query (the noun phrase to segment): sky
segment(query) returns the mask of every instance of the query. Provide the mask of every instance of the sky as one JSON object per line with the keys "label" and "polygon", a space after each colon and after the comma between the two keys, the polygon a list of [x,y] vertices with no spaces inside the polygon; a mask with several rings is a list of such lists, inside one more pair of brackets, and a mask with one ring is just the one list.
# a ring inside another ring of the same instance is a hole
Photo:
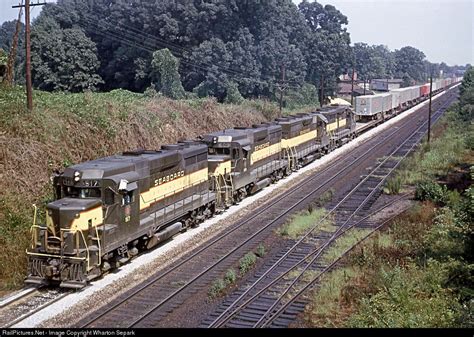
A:
{"label": "sky", "polygon": [[[364,42],[370,44],[383,44],[394,50],[409,45],[421,50],[431,62],[445,62],[450,65],[458,64],[462,65],[469,63],[474,64],[474,0],[318,0],[323,4],[332,4],[348,17],[349,23],[347,27],[351,37],[351,43]],[[19,0],[0,0],[0,23],[17,18],[18,9],[12,9],[11,5],[18,4]],[[41,7],[32,7],[32,18],[39,14]],[[301,0],[293,0],[297,5]],[[55,0],[43,0],[48,3]],[[33,3],[39,0],[29,0]]]}

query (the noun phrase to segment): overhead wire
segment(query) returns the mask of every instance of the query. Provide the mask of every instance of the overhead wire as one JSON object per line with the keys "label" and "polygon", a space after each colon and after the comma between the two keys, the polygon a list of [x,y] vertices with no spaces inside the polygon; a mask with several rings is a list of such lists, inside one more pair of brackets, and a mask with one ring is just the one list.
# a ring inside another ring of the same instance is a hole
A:
{"label": "overhead wire", "polygon": [[[152,53],[161,45],[168,46],[166,44],[149,34],[145,33],[149,38],[150,42],[143,39],[143,32],[135,34],[131,29],[127,28],[128,31],[122,29],[119,33],[111,30],[115,28],[112,23],[97,19],[83,14],[84,23],[91,25],[101,30],[105,29],[110,36],[119,43],[123,43],[133,47],[148,51],[148,52]],[[215,70],[219,70],[231,77],[242,80],[249,80],[257,83],[269,85],[268,81],[265,81],[260,78],[249,76],[245,73],[241,72],[215,64],[209,64],[199,61],[194,62],[188,61],[183,53],[187,52],[191,54],[193,52],[183,47],[179,47],[183,52],[172,51],[174,55],[179,57],[182,63],[206,71]],[[301,88],[297,85],[292,86],[287,85],[288,88]],[[270,81],[281,82],[281,81],[272,78]],[[108,35],[103,33],[99,35]],[[290,81],[285,81],[286,83],[290,83]],[[129,40],[125,40],[126,37]],[[274,85],[277,83],[271,83]]]}

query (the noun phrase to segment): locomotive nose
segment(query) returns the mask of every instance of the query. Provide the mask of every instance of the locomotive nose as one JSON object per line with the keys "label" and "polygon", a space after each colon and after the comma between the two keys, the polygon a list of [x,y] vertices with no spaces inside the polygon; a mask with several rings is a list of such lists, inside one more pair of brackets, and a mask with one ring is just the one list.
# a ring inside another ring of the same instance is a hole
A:
{"label": "locomotive nose", "polygon": [[87,230],[90,224],[94,226],[102,223],[102,204],[100,199],[92,199],[64,198],[50,203],[47,207],[47,215],[46,219],[48,228],[54,228],[54,231],[57,232],[65,229],[76,230]]}

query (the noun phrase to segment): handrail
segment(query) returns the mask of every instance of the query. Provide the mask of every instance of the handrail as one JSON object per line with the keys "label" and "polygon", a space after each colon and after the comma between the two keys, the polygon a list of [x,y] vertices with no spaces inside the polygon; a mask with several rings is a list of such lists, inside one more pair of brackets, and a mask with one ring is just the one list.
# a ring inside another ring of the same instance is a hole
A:
{"label": "handrail", "polygon": [[[102,265],[101,264],[101,244],[97,226],[95,226],[95,228],[97,239],[97,243],[99,251],[98,254],[98,266]],[[104,229],[105,231],[105,227],[104,225]]]}

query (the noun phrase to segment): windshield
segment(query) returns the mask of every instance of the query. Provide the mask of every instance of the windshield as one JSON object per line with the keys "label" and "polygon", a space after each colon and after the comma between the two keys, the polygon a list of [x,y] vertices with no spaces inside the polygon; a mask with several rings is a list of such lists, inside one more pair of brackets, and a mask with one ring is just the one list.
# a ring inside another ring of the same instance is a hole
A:
{"label": "windshield", "polygon": [[78,198],[99,198],[101,197],[101,193],[99,188],[85,188],[71,187],[69,185],[66,189],[65,193],[67,197]]}
{"label": "windshield", "polygon": [[209,148],[209,154],[227,155],[230,155],[230,148]]}

